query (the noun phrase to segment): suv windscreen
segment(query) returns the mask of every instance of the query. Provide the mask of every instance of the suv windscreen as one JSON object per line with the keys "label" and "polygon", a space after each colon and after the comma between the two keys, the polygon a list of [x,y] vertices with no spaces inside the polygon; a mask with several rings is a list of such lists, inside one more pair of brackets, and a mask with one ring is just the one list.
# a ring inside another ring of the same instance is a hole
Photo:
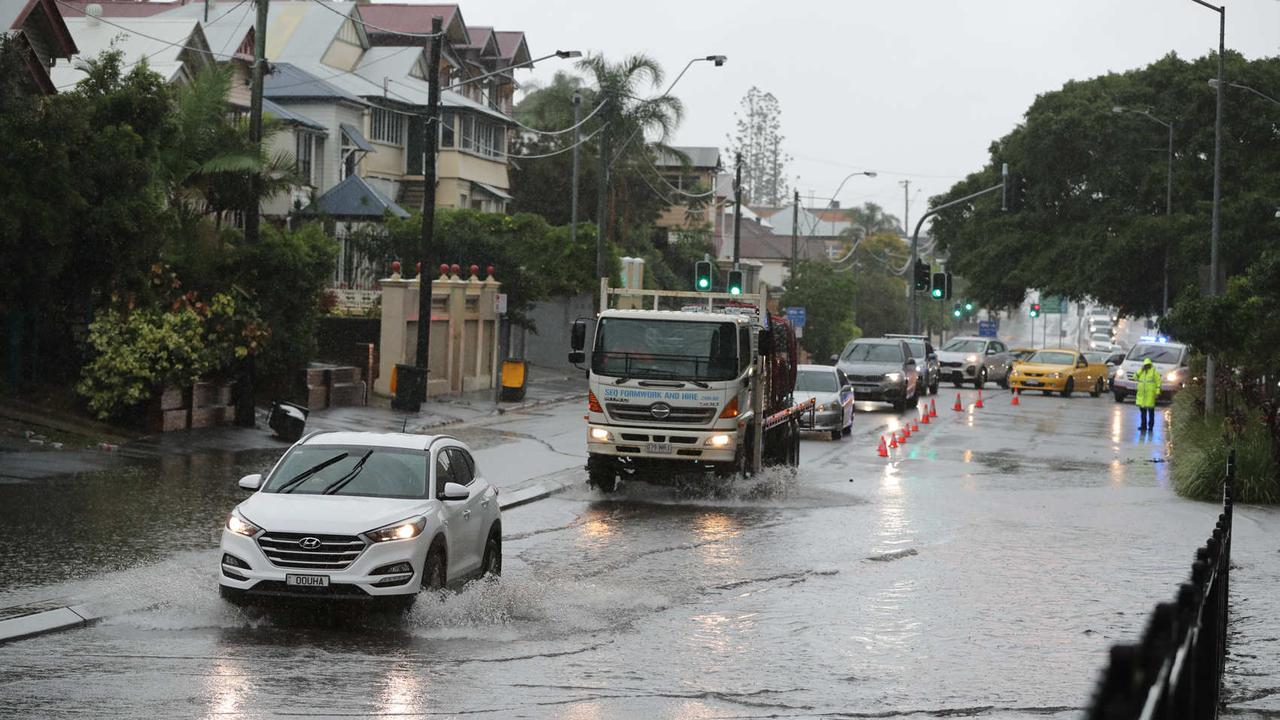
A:
{"label": "suv windscreen", "polygon": [[595,374],[619,377],[656,379],[731,380],[739,374],[737,324],[730,322],[705,322],[619,318],[602,318],[598,325],[594,350],[592,354],[592,370]]}
{"label": "suv windscreen", "polygon": [[898,345],[865,343],[853,343],[842,355],[841,360],[851,362],[894,363],[903,362],[901,350]]}
{"label": "suv windscreen", "polygon": [[954,339],[943,346],[942,350],[949,352],[976,353],[983,353],[985,350],[986,341],[967,339]]}
{"label": "suv windscreen", "polygon": [[1155,363],[1168,364],[1180,364],[1183,356],[1183,348],[1164,344],[1141,344],[1133,347],[1126,356],[1127,360],[1141,360],[1149,358]]}
{"label": "suv windscreen", "polygon": [[927,358],[924,340],[917,340],[907,339],[903,341],[906,342],[911,351],[913,358],[922,361]]}
{"label": "suv windscreen", "polygon": [[361,446],[307,445],[293,448],[267,480],[263,488],[266,493],[325,494],[380,497],[418,498],[427,496],[426,458],[422,452],[408,449]]}

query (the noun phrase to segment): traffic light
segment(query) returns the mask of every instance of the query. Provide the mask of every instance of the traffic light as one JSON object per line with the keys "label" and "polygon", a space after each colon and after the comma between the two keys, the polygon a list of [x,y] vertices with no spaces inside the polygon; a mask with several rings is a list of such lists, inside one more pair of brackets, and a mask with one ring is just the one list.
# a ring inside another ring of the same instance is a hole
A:
{"label": "traffic light", "polygon": [[964,310],[967,315],[973,312],[975,308],[975,305],[972,300],[966,300],[964,304]]}
{"label": "traffic light", "polygon": [[728,272],[727,290],[730,294],[739,295],[743,293],[744,280],[744,274],[742,270],[734,269]]}
{"label": "traffic light", "polygon": [[960,319],[963,315],[963,309],[961,304],[958,302],[954,304],[952,312],[953,317]]}
{"label": "traffic light", "polygon": [[1030,308],[1029,314],[1032,319],[1040,316],[1041,312],[1041,305],[1038,303],[1033,303]]}
{"label": "traffic light", "polygon": [[1008,211],[1017,211],[1023,209],[1026,191],[1026,184],[1023,176],[1019,174],[1009,174],[1006,179],[1005,198],[1006,207]]}
{"label": "traffic light", "polygon": [[713,286],[713,266],[711,262],[707,260],[704,260],[695,262],[695,289],[698,291],[710,291]]}
{"label": "traffic light", "polygon": [[916,292],[930,292],[930,283],[931,277],[929,264],[921,259],[917,258],[914,263],[914,284]]}
{"label": "traffic light", "polygon": [[946,272],[937,272],[932,274],[932,278],[930,294],[932,298],[937,300],[948,299],[951,297],[951,274]]}

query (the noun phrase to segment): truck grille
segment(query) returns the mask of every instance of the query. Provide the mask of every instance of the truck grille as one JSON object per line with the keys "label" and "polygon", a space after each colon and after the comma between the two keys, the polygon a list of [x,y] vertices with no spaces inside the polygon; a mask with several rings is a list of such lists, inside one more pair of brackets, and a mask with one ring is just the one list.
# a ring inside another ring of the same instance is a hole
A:
{"label": "truck grille", "polygon": [[686,424],[706,424],[712,420],[716,412],[714,408],[708,408],[669,406],[669,414],[664,417],[655,417],[650,410],[650,406],[642,406],[623,403],[606,403],[606,408],[613,419],[623,421],[651,422]]}
{"label": "truck grille", "polygon": [[[350,566],[366,547],[366,542],[357,536],[269,532],[257,538],[258,545],[271,563],[279,567],[315,570],[341,570]],[[319,543],[306,542],[311,548],[303,548],[303,541],[313,539]]]}

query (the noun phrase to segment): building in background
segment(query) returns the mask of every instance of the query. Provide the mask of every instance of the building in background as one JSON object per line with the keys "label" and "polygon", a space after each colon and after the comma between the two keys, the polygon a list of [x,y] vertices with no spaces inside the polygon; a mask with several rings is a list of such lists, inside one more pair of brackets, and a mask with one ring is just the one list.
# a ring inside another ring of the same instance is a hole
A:
{"label": "building in background", "polygon": [[55,0],[0,0],[0,32],[18,44],[23,54],[33,87],[40,93],[52,94],[58,91],[50,73],[60,60],[68,61],[80,52],[77,45],[57,7]]}

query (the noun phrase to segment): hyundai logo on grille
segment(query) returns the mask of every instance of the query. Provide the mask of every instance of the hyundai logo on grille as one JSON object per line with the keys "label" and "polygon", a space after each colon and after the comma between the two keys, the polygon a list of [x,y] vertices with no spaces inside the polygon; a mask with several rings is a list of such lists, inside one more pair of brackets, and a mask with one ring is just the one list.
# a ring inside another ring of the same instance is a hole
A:
{"label": "hyundai logo on grille", "polygon": [[659,402],[651,405],[649,409],[650,415],[657,420],[665,419],[670,416],[672,410],[671,406],[665,403]]}
{"label": "hyundai logo on grille", "polygon": [[299,540],[298,543],[301,548],[308,550],[313,550],[319,548],[321,545],[321,540],[314,537],[304,537]]}

